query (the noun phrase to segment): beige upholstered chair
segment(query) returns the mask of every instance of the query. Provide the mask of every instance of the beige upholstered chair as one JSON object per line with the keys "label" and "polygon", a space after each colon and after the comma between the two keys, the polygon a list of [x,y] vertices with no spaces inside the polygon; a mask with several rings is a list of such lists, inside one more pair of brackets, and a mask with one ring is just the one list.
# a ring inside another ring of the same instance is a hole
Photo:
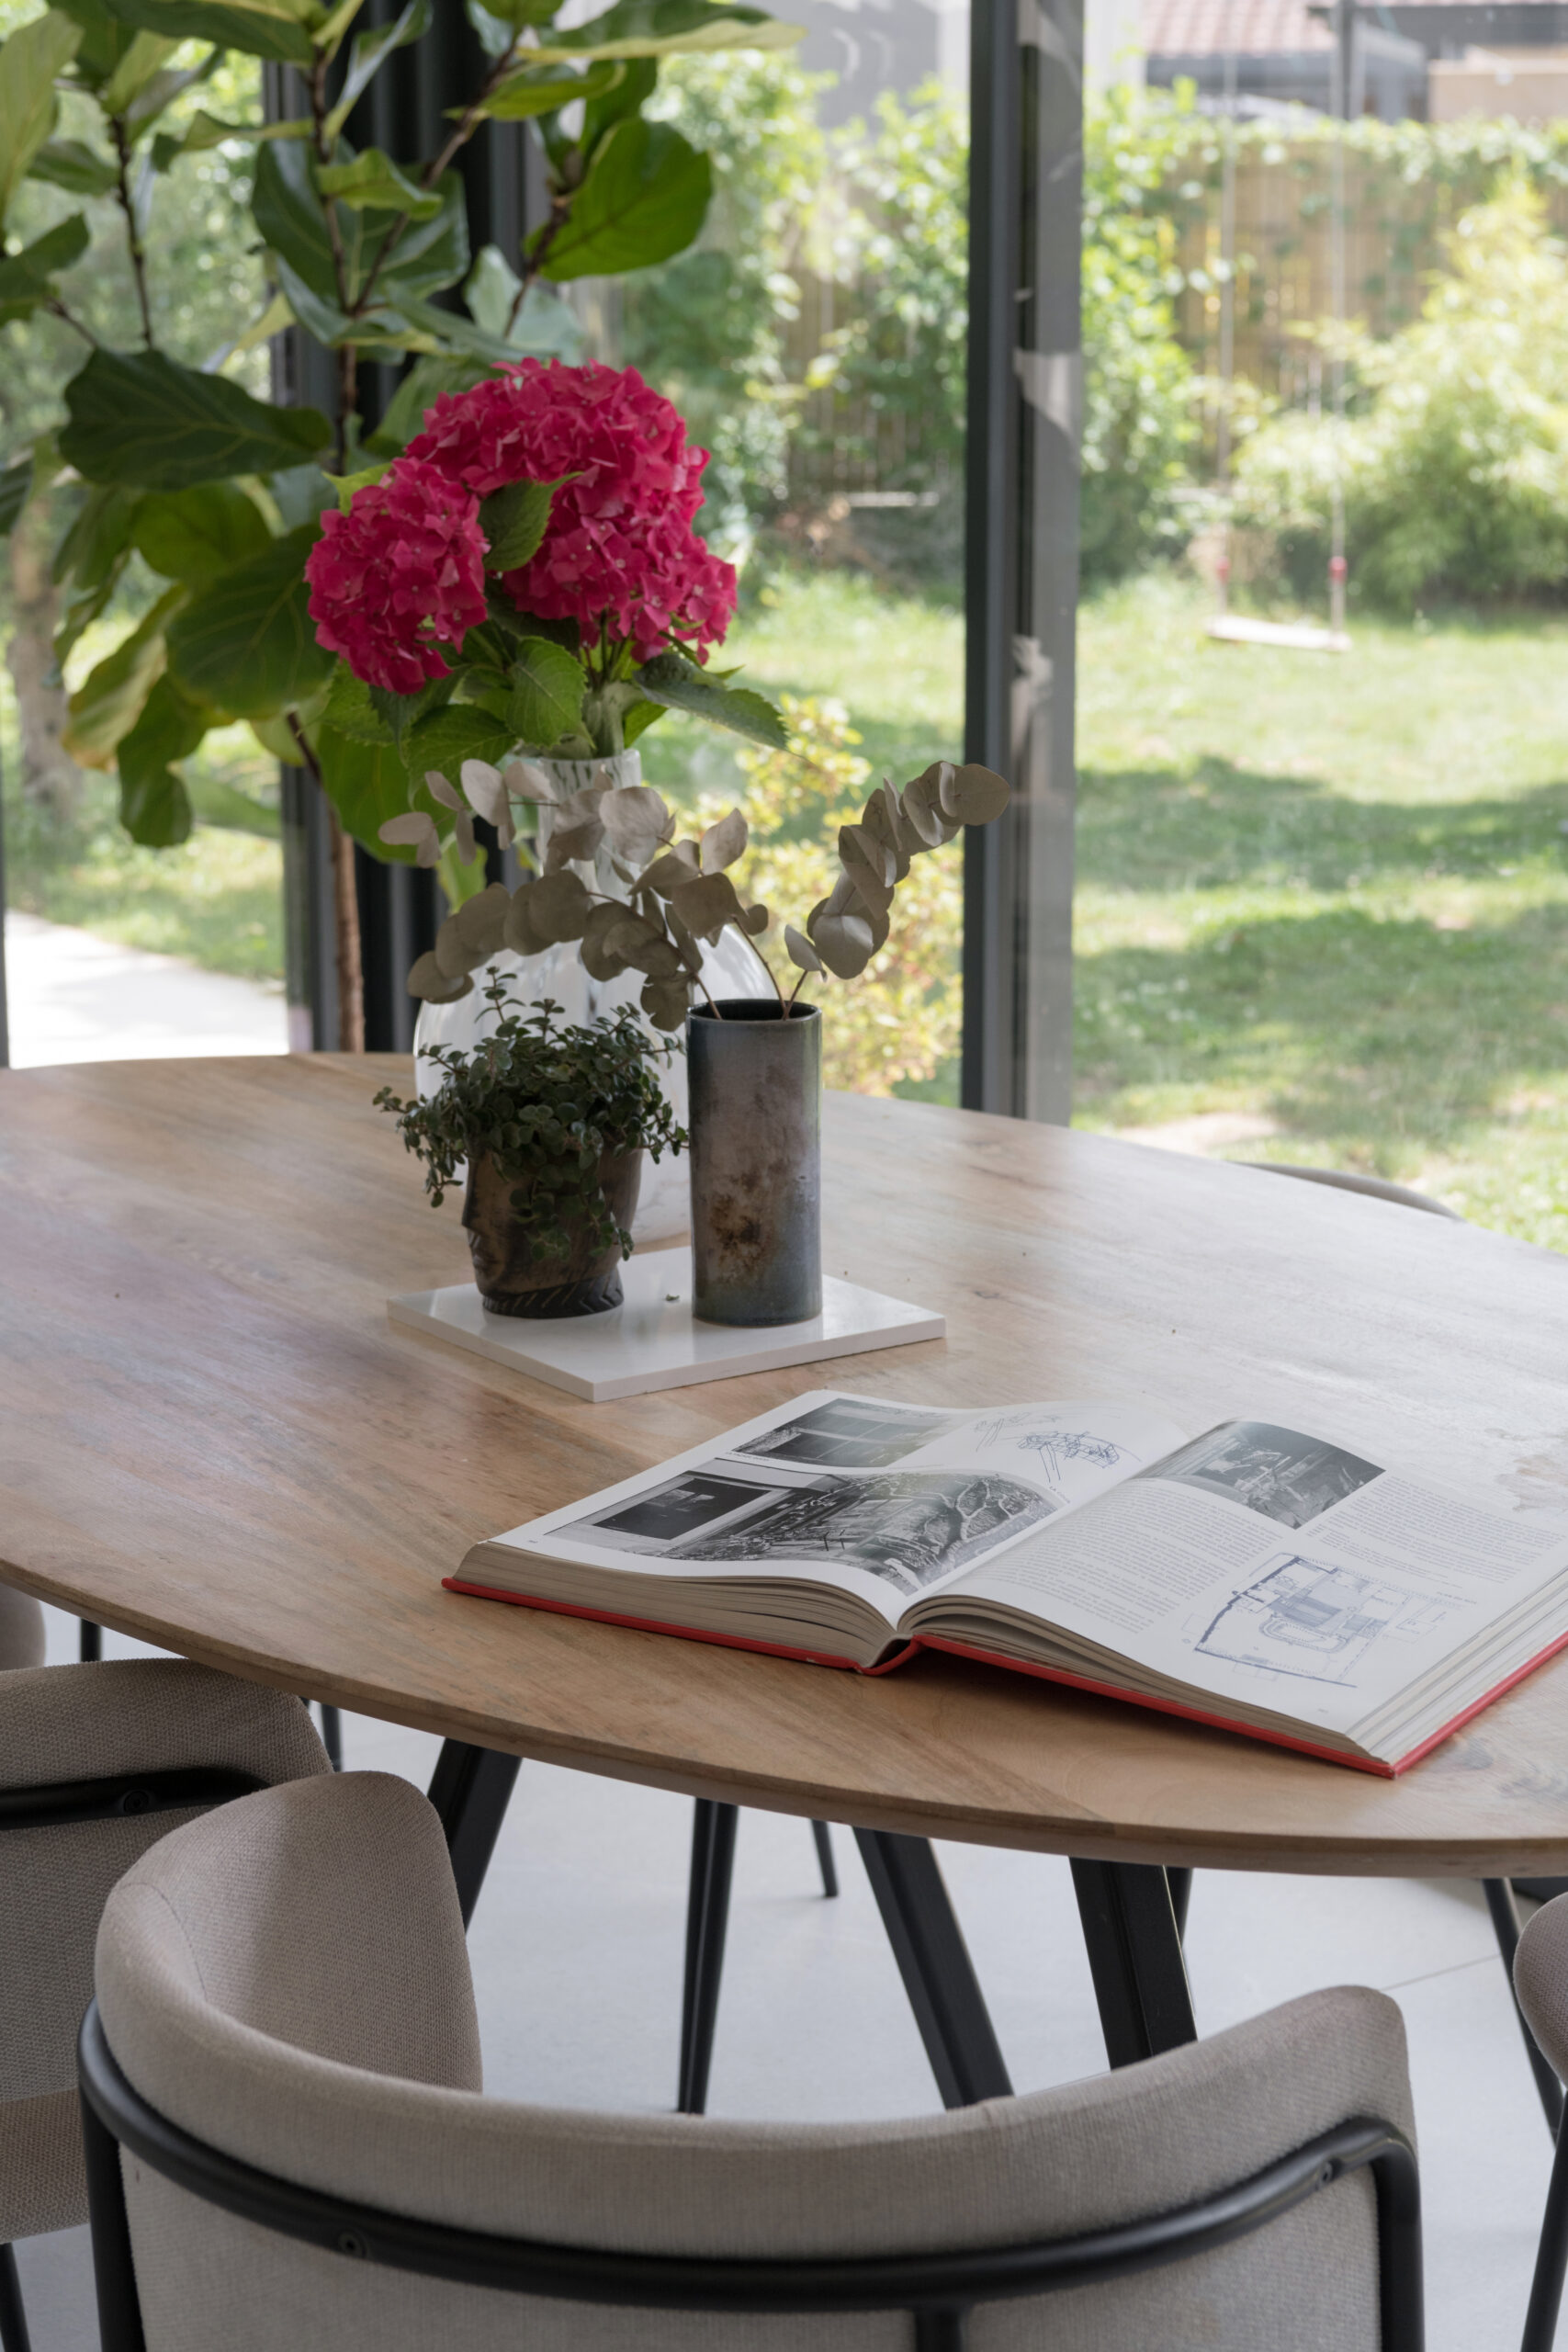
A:
{"label": "beige upholstered chair", "polygon": [[45,1623],[41,1607],[35,1599],[0,1584],[0,1670],[42,1666],[46,1649]]}
{"label": "beige upholstered chair", "polygon": [[[167,1831],[217,1804],[280,1781],[330,1773],[327,1758],[300,1702],[178,1660],[134,1660],[110,1664],[23,1668],[0,1673],[0,2344],[12,2352],[26,2345],[11,2241],[86,2221],[74,2047],[82,2014],[91,1995],[94,1942],[104,1901],[118,1879]],[[0,1634],[12,1635],[26,1614],[9,1591],[0,1594]],[[26,1646],[19,1634],[0,1657]]]}
{"label": "beige upholstered chair", "polygon": [[481,2096],[479,2046],[463,1931],[437,1815],[405,1781],[355,1774],[267,1792],[168,1837],[129,1871],[106,1905],[81,2057],[105,2352],[144,2339],[147,2352],[293,2352],[305,2344],[358,2352],[866,2352],[959,2345],[967,2304],[972,2351],[1159,2352],[1415,2352],[1420,2342],[1418,2223],[1403,2028],[1395,2005],[1371,1991],[1322,1993],[1148,2064],[1039,2095],[869,2126],[780,2127],[538,2109]]}

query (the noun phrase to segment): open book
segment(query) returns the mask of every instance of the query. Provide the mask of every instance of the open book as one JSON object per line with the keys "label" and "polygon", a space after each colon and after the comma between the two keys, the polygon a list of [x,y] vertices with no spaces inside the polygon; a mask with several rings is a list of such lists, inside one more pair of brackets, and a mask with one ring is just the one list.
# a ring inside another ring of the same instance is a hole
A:
{"label": "open book", "polygon": [[1568,1521],[1485,1508],[1415,1483],[1334,1442],[1262,1421],[1229,1421],[1195,1439],[1144,1410],[1100,1402],[955,1412],[817,1390],[640,1476],[472,1548],[448,1589],[878,1673],[923,1648],[943,1649],[1202,1720],[1392,1777],[1568,1640]]}

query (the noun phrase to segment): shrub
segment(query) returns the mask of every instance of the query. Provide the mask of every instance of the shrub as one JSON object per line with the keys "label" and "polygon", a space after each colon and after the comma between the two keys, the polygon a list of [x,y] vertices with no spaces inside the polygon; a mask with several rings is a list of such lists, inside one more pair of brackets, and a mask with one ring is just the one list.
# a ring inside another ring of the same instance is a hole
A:
{"label": "shrub", "polygon": [[1340,469],[1352,589],[1370,601],[1407,611],[1435,594],[1485,597],[1558,587],[1568,568],[1568,257],[1547,229],[1541,198],[1516,175],[1491,200],[1470,209],[1445,241],[1446,272],[1436,277],[1419,318],[1382,343],[1352,331],[1347,341],[1354,396],[1345,425],[1292,413],[1264,426],[1244,447],[1237,467],[1237,519],[1273,530],[1298,562],[1326,551],[1335,470]]}

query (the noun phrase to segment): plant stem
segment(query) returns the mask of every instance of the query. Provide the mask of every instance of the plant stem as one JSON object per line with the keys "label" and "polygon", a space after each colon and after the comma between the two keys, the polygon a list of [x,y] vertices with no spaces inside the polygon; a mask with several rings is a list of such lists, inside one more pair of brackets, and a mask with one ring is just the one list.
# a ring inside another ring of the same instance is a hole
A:
{"label": "plant stem", "polygon": [[130,185],[130,145],[127,138],[124,121],[118,115],[109,117],[118,162],[117,195],[125,219],[129,248],[141,322],[144,343],[150,350],[154,345],[146,274],[145,258]]}
{"label": "plant stem", "polygon": [[296,713],[290,711],[287,720],[299,750],[301,763],[322,793],[328,809],[332,852],[338,1011],[338,1051],[364,1053],[365,1033],[362,947],[355,873],[354,842],[344,832],[325,788],[320,763]]}
{"label": "plant stem", "polygon": [[86,341],[95,349],[99,348],[98,340],[88,328],[74,317],[62,301],[56,298],[50,300],[45,307],[50,313],[59,318]]}
{"label": "plant stem", "polygon": [[509,338],[529,290],[539,276],[550,248],[570,216],[572,199],[570,193],[561,192],[553,198],[551,215],[531,254],[525,257],[522,278],[509,311],[506,325],[506,334]]}
{"label": "plant stem", "polygon": [[[522,45],[514,41],[512,48],[493,64],[479,90],[468,104],[447,141],[422,175],[420,187],[426,191],[435,188],[456,156],[474,135],[483,119],[483,107],[498,85],[515,68]],[[375,257],[356,300],[348,315],[355,319],[362,318],[384,266],[410,226],[412,215],[405,213],[396,218]]]}

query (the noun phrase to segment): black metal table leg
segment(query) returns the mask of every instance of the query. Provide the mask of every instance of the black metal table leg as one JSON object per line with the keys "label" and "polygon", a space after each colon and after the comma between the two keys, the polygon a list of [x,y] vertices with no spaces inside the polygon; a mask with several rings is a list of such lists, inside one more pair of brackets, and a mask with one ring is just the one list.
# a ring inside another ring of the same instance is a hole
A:
{"label": "black metal table leg", "polygon": [[950,2109],[1011,2093],[1011,2086],[979,1984],[931,1844],[924,1838],[858,1827],[854,1833],[943,2103]]}
{"label": "black metal table leg", "polygon": [[733,1804],[698,1798],[694,1806],[688,1909],[677,2112],[694,2114],[705,2113],[723,1969],[739,1811]]}
{"label": "black metal table leg", "polygon": [[465,1928],[470,1923],[520,1768],[520,1758],[448,1739],[444,1744],[427,1792],[443,1822]]}
{"label": "black metal table leg", "polygon": [[91,1621],[82,1620],[79,1623],[79,1658],[81,1662],[100,1662],[102,1657],[102,1626]]}
{"label": "black metal table leg", "polygon": [[1074,1860],[1071,1867],[1110,2064],[1114,2068],[1133,2064],[1197,2039],[1191,2000],[1169,1879],[1163,1867]]}
{"label": "black metal table leg", "polygon": [[0,2352],[30,2352],[30,2341],[20,2290],[19,2281],[13,2245],[0,2243]]}
{"label": "black metal table leg", "polygon": [[1557,2140],[1563,2114],[1563,2092],[1553,2069],[1537,2043],[1514,1993],[1514,1961],[1521,1929],[1513,1887],[1506,1880],[1488,1879],[1482,1882],[1519,2026],[1549,2130]]}
{"label": "black metal table leg", "polygon": [[811,1824],[820,1871],[824,1896],[828,1898],[837,1897],[840,1891],[829,1826],[825,1821],[814,1820]]}
{"label": "black metal table leg", "polygon": [[338,1707],[321,1702],[321,1710],[323,1745],[334,1771],[343,1770],[341,1714]]}

